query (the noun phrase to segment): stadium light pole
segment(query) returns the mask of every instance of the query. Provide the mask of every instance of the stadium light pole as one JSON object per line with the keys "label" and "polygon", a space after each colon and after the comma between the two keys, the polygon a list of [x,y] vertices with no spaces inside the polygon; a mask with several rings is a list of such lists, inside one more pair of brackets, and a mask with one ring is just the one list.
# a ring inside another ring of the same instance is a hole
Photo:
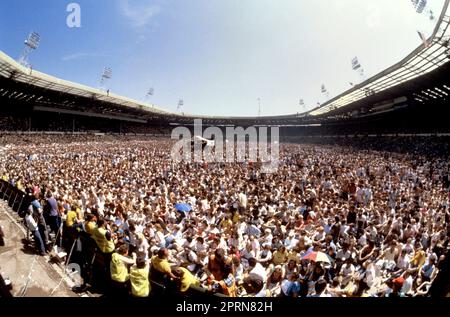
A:
{"label": "stadium light pole", "polygon": [[[365,76],[364,69],[363,69],[361,64],[359,61],[358,57],[354,57],[351,61],[352,69],[353,70],[357,72],[358,72],[360,78],[360,82],[362,82],[365,80]],[[352,87],[353,85],[354,87],[353,83],[350,83]]]}
{"label": "stadium light pole", "polygon": [[31,32],[28,36],[24,43],[25,43],[25,47],[20,57],[18,62],[22,65],[26,67],[30,67],[28,60],[30,54],[38,48],[40,43],[40,37],[39,33],[35,32]]}
{"label": "stadium light pole", "polygon": [[324,84],[322,84],[321,88],[321,92],[324,96],[326,100],[324,101],[328,101],[330,98],[330,94],[328,90],[326,88]]}
{"label": "stadium light pole", "polygon": [[258,117],[262,116],[261,115],[261,98],[258,98]]}
{"label": "stadium light pole", "polygon": [[300,99],[299,102],[299,106],[303,109],[301,110],[306,110],[306,106],[303,99]]}
{"label": "stadium light pole", "polygon": [[151,99],[149,98],[154,95],[154,89],[152,86],[147,92],[147,94],[145,96],[145,100]]}
{"label": "stadium light pole", "polygon": [[[104,85],[106,82],[108,80],[112,78],[112,69],[109,67],[105,67],[102,74],[100,81],[100,86],[102,89],[106,89],[106,87],[104,87]],[[109,95],[109,88],[107,91]]]}
{"label": "stadium light pole", "polygon": [[184,100],[182,99],[180,99],[178,103],[177,110],[177,112],[181,112],[182,108],[184,105]]}
{"label": "stadium light pole", "polygon": [[431,22],[435,22],[436,18],[434,12],[429,8],[427,0],[411,0],[412,5],[417,13],[420,14],[426,14],[428,18]]}

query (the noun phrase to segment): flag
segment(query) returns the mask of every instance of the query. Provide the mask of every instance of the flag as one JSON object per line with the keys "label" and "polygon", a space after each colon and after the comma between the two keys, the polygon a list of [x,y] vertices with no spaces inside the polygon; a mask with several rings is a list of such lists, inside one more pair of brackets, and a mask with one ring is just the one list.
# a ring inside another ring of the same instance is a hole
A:
{"label": "flag", "polygon": [[430,44],[424,34],[419,31],[417,31],[419,36],[421,39],[423,43],[425,48],[429,47],[430,45]]}

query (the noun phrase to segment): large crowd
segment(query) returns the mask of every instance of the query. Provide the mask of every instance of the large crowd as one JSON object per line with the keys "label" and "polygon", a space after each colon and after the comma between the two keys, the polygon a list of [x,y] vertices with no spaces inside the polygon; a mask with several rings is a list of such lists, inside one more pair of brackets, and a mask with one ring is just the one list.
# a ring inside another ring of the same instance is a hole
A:
{"label": "large crowd", "polygon": [[[76,140],[68,136],[48,136],[30,135],[25,138],[12,135],[3,139],[0,160],[0,177],[28,194],[30,203],[24,215],[26,225],[33,234],[38,252],[45,255],[52,243],[62,244],[69,256],[84,252],[83,262],[84,278],[87,287],[102,274],[112,296],[123,295],[150,296],[159,285],[182,293],[193,289],[232,296],[277,297],[355,297],[426,296],[444,261],[449,241],[450,221],[449,171],[450,163],[439,140],[425,140],[427,151],[418,149],[411,154],[385,150],[383,140],[372,139],[361,148],[344,145],[280,144],[280,163],[276,173],[262,173],[258,162],[228,163],[173,163],[170,154],[174,142],[166,139],[111,137]],[[376,151],[365,145],[376,142]],[[99,260],[101,269],[91,269]],[[397,140],[396,147],[402,148],[401,140]],[[434,143],[436,151],[429,152]]]}

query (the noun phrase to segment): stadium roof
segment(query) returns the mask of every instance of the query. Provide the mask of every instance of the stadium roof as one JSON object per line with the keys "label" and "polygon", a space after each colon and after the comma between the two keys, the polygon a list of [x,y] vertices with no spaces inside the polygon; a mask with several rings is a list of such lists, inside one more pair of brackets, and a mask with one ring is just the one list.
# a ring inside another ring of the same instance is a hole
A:
{"label": "stadium roof", "polygon": [[364,98],[378,93],[430,72],[443,65],[448,61],[448,57],[446,53],[450,36],[450,17],[449,0],[446,0],[442,11],[432,36],[427,40],[428,46],[424,43],[415,50],[400,62],[336,97],[319,107],[312,110],[308,114],[314,116],[321,115],[326,113],[348,105]]}
{"label": "stadium roof", "polygon": [[126,107],[137,108],[141,109],[144,108],[150,112],[165,114],[175,116],[178,114],[163,110],[153,105],[145,104],[135,100],[104,91],[79,84],[54,77],[37,71],[24,66],[20,64],[4,53],[5,52],[0,51],[0,76],[6,78],[27,84],[32,85],[57,92],[70,94],[81,97],[95,98],[97,100],[109,102]]}
{"label": "stadium roof", "polygon": [[[93,99],[101,102],[105,105],[109,105],[138,114],[146,114],[150,117],[154,115],[178,122],[186,122],[195,119],[204,119],[211,123],[228,123],[232,121],[251,121],[263,124],[276,124],[286,122],[301,121],[302,118],[319,118],[325,115],[332,114],[336,110],[342,110],[354,107],[367,97],[377,96],[381,93],[430,73],[448,62],[447,50],[450,37],[450,19],[449,0],[446,0],[432,36],[427,40],[429,45],[422,44],[400,62],[334,98],[328,102],[306,113],[276,116],[244,117],[209,116],[182,114],[164,110],[154,105],[144,103],[128,98],[54,77],[23,66],[4,53],[0,50],[0,77],[19,83],[42,89],[51,92],[76,97]],[[17,92],[14,98],[24,101],[32,100],[35,96],[30,97],[22,92]],[[12,93],[7,89],[0,87],[0,95]],[[95,103],[91,103],[89,111],[96,111]],[[63,106],[70,106],[69,102]],[[37,102],[41,99],[37,97]],[[69,111],[74,109],[65,109]]]}

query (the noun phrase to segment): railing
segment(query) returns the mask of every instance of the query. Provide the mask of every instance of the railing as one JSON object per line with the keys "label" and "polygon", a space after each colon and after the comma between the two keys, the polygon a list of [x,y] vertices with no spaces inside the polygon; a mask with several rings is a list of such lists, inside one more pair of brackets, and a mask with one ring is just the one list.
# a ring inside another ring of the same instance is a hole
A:
{"label": "railing", "polygon": [[0,180],[0,198],[8,202],[9,207],[11,207],[13,211],[17,212],[21,212],[25,210],[28,206],[29,202],[27,198],[27,194],[16,187],[10,183],[4,180]]}
{"label": "railing", "polygon": [[8,298],[12,297],[11,290],[11,288],[9,284],[8,286],[0,273],[0,298]]}

